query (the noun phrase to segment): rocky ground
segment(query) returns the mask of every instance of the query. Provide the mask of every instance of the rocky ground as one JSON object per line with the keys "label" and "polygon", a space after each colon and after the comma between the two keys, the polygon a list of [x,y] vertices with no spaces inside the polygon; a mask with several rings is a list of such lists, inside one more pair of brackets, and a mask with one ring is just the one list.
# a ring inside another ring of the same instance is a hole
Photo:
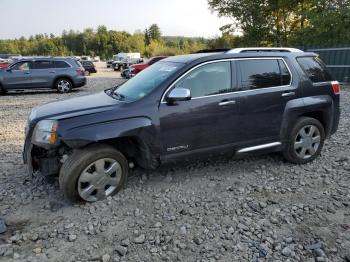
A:
{"label": "rocky ground", "polygon": [[241,159],[223,158],[191,164],[163,167],[156,171],[147,173],[141,170],[133,170],[125,190],[113,197],[99,203],[80,205],[72,205],[65,201],[56,181],[46,180],[38,174],[33,177],[27,175],[21,157],[25,123],[31,108],[42,103],[71,96],[80,96],[115,85],[118,79],[95,77],[89,79],[88,86],[65,96],[46,91],[11,94],[0,98],[0,231],[6,227],[6,233],[0,233],[0,261],[195,261],[350,261],[350,128],[350,92],[342,92],[342,117],[338,133],[326,143],[321,157],[312,163],[302,166],[285,163],[279,154],[252,156]]}

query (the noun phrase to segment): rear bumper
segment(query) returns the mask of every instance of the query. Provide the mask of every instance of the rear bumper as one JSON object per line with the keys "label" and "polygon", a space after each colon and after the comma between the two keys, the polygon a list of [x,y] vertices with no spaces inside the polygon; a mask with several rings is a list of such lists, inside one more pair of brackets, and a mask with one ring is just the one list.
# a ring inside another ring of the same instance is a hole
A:
{"label": "rear bumper", "polygon": [[74,86],[75,88],[85,86],[87,81],[85,75],[84,77],[80,77],[75,79],[74,82]]}
{"label": "rear bumper", "polygon": [[333,121],[332,126],[330,131],[330,135],[332,135],[337,132],[339,124],[340,118],[341,113],[339,108],[337,108],[334,113],[333,116]]}

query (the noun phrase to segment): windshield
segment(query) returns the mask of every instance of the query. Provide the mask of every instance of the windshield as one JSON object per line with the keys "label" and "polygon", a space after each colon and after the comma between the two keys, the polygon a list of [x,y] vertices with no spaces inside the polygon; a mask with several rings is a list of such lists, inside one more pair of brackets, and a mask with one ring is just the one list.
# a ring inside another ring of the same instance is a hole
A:
{"label": "windshield", "polygon": [[134,77],[129,80],[116,89],[115,92],[125,97],[133,100],[137,100],[142,98],[151,92],[170,76],[170,75],[183,66],[184,65],[180,63],[168,62],[159,62],[149,67],[138,74]]}
{"label": "windshield", "polygon": [[113,58],[114,61],[122,60],[120,59],[122,58],[117,55],[114,55]]}

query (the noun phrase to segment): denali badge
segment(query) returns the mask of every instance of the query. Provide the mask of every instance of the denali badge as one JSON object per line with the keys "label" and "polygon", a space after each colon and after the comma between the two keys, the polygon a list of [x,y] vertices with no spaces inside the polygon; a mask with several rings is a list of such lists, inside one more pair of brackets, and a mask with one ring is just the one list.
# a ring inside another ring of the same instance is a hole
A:
{"label": "denali badge", "polygon": [[167,148],[167,152],[169,152],[181,150],[185,150],[189,148],[189,145],[184,145],[175,147]]}

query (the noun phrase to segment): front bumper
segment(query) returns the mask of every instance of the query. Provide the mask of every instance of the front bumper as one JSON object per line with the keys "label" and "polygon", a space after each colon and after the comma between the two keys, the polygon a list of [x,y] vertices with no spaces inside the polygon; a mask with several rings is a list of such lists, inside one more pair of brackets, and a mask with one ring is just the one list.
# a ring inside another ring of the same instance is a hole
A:
{"label": "front bumper", "polygon": [[25,143],[23,149],[23,151],[22,155],[24,164],[26,165],[27,173],[31,175],[33,172],[32,152],[33,146],[30,140],[31,135],[27,135],[26,138]]}

